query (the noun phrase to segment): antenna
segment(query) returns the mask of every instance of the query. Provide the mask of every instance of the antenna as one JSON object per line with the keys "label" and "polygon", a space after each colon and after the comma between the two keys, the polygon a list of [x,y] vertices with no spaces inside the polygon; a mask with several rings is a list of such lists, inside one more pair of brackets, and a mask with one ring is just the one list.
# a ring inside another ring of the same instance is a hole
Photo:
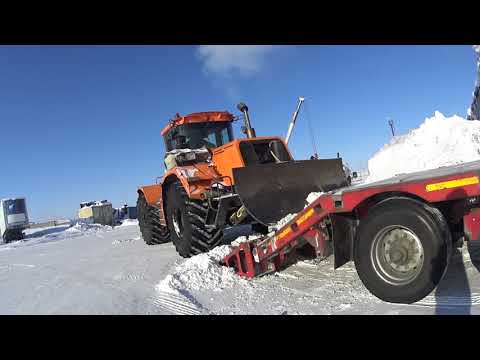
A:
{"label": "antenna", "polygon": [[290,138],[297,119],[300,108],[305,99],[306,98],[300,97],[299,96],[297,107],[294,113],[290,124],[288,130],[285,141],[286,143],[287,145],[288,143]]}
{"label": "antenna", "polygon": [[394,122],[392,119],[388,118],[388,123],[390,127],[392,133],[392,137],[395,137],[395,133]]}
{"label": "antenna", "polygon": [[319,157],[317,149],[315,135],[314,131],[312,127],[311,120],[309,114],[307,102],[305,104],[305,112],[307,120],[312,146],[314,153],[313,158],[318,159]]}

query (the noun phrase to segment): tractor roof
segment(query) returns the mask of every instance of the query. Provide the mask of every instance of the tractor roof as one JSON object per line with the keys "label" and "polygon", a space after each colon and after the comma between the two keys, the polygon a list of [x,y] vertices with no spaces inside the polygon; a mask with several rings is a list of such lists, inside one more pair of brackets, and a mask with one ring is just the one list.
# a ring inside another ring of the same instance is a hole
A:
{"label": "tractor roof", "polygon": [[190,123],[213,122],[220,122],[233,121],[234,117],[232,114],[226,111],[218,112],[212,111],[210,112],[202,112],[192,113],[188,115],[184,116],[177,115],[175,119],[170,120],[170,122],[165,126],[161,132],[162,136],[166,134],[169,130],[177,126]]}

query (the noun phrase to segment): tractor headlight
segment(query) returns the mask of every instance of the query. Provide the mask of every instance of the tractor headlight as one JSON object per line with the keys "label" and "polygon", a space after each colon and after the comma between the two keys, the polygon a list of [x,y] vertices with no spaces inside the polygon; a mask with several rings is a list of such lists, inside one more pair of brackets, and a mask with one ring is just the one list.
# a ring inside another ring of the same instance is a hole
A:
{"label": "tractor headlight", "polygon": [[195,152],[190,152],[185,154],[185,158],[187,161],[191,161],[196,159],[196,155]]}
{"label": "tractor headlight", "polygon": [[181,153],[177,155],[176,156],[176,160],[179,162],[192,161],[196,160],[196,156],[195,152],[188,152],[184,153]]}
{"label": "tractor headlight", "polygon": [[184,154],[179,154],[176,156],[176,160],[179,162],[184,162],[186,159]]}

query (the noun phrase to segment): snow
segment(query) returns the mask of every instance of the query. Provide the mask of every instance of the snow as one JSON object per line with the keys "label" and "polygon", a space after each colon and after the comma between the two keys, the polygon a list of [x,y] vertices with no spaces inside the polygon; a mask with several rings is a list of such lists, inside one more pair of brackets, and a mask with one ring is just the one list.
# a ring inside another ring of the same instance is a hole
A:
{"label": "snow", "polygon": [[121,225],[118,226],[136,226],[134,225],[138,226],[138,220],[134,219],[126,219],[122,221]]}
{"label": "snow", "polygon": [[171,292],[180,293],[190,290],[210,290],[219,291],[227,287],[231,287],[246,280],[240,279],[234,273],[233,269],[220,265],[220,261],[232,251],[230,246],[225,245],[218,247],[207,253],[200,254],[188,259],[176,266],[173,273],[169,275],[157,285],[157,290]]}
{"label": "snow", "polygon": [[437,110],[432,117],[426,118],[419,128],[412,130],[407,134],[393,138],[390,143],[381,148],[368,162],[369,175],[365,182],[369,183],[389,178],[402,173],[408,173],[437,168],[480,159],[480,121],[470,121],[458,116],[446,117]]}
{"label": "snow", "polygon": [[209,154],[209,153],[208,149],[204,148],[195,149],[191,149],[187,148],[188,149],[174,149],[167,152],[166,151],[167,156],[169,154],[175,155],[180,154],[185,154],[193,152],[199,154]]}
{"label": "snow", "polygon": [[293,219],[297,214],[295,213],[290,213],[283,218],[281,219],[275,224],[268,229],[271,231],[275,231],[279,229],[283,226],[285,225]]}
{"label": "snow", "polygon": [[306,206],[310,205],[313,202],[324,193],[322,192],[312,192],[307,196],[306,201]]}
{"label": "snow", "polygon": [[[0,246],[0,314],[259,314],[437,314],[441,313],[480,314],[480,246],[477,253],[466,247],[455,254],[445,278],[434,293],[414,305],[398,305],[382,302],[365,289],[351,263],[334,271],[332,257],[322,260],[301,260],[281,272],[250,280],[243,279],[234,274],[233,270],[219,265],[218,261],[230,251],[230,245],[223,245],[206,254],[201,254],[189,259],[180,258],[171,243],[154,246],[147,246],[141,238],[138,225],[112,227],[107,226],[79,225],[70,228],[63,226],[40,229],[30,229],[26,240]],[[246,229],[229,230],[226,236],[236,244],[259,237]]]}

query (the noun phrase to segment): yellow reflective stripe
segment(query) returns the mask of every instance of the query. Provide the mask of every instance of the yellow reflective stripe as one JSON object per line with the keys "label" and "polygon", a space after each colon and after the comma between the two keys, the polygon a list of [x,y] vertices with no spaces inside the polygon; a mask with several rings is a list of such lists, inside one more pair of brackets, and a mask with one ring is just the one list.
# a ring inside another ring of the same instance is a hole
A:
{"label": "yellow reflective stripe", "polygon": [[426,185],[426,188],[427,192],[436,191],[446,189],[459,187],[468,185],[477,184],[479,183],[479,179],[476,175],[475,177],[472,177],[454,180],[443,182],[430,184]]}
{"label": "yellow reflective stripe", "polygon": [[312,208],[310,209],[295,222],[298,224],[298,225],[303,223],[304,222],[310,217],[313,215],[314,211],[314,209]]}
{"label": "yellow reflective stripe", "polygon": [[[295,222],[295,224],[300,225],[313,215],[315,209],[311,208],[304,214],[298,218]],[[276,240],[279,240],[283,238],[292,232],[291,225],[286,228],[280,233],[276,236]]]}
{"label": "yellow reflective stripe", "polygon": [[278,234],[276,238],[279,240],[286,236],[292,231],[290,227],[288,227],[284,230],[279,234]]}

